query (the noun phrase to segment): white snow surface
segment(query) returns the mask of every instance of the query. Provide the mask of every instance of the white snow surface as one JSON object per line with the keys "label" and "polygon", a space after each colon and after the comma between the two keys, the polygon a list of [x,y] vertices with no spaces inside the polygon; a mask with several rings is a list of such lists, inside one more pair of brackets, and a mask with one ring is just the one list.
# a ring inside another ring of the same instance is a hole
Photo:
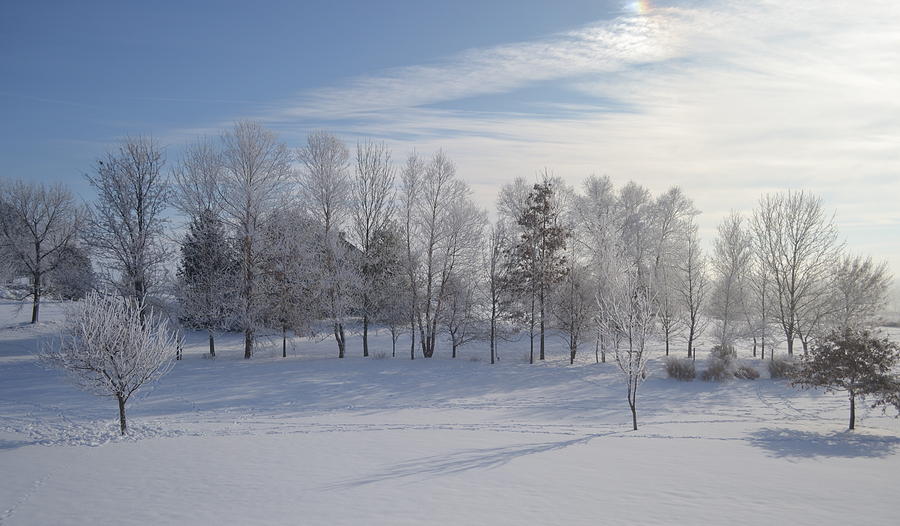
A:
{"label": "white snow surface", "polygon": [[362,358],[360,336],[349,338],[349,358],[338,360],[335,342],[294,339],[284,360],[278,339],[264,341],[253,360],[243,361],[240,335],[220,335],[216,360],[206,359],[205,333],[190,333],[184,360],[148,392],[128,404],[130,436],[118,437],[116,401],[83,393],[71,386],[60,372],[42,369],[34,359],[40,344],[61,329],[65,305],[46,303],[41,324],[28,326],[29,309],[9,299],[0,304],[0,525],[192,524],[300,524],[304,525],[503,524],[899,524],[900,512],[895,495],[900,476],[900,421],[863,406],[854,432],[846,431],[848,411],[846,397],[792,389],[784,380],[769,380],[763,363],[754,361],[764,376],[757,381],[683,382],[667,379],[659,359],[651,360],[651,375],[638,391],[639,431],[631,431],[625,386],[613,363],[595,364],[592,349],[585,349],[572,367],[560,339],[551,337],[548,361],[531,366],[524,361],[528,340],[501,343],[501,362],[490,366],[486,344],[463,346],[460,357],[452,361],[446,344],[434,359],[409,361],[408,339],[400,338],[397,358],[390,358],[390,337],[380,333],[370,339],[373,350],[386,358]]}

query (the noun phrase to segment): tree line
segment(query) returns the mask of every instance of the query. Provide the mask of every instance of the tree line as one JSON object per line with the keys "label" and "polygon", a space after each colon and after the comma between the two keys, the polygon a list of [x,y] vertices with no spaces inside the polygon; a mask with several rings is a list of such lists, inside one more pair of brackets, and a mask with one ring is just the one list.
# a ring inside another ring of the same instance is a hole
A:
{"label": "tree line", "polygon": [[[820,198],[801,190],[763,195],[751,214],[732,213],[722,220],[709,254],[701,246],[693,202],[676,186],[656,196],[634,181],[617,188],[608,177],[589,176],[577,189],[545,169],[532,179],[521,177],[500,188],[493,220],[473,202],[469,186],[457,176],[455,163],[442,151],[427,155],[413,153],[398,162],[384,143],[365,139],[351,148],[333,134],[318,130],[293,150],[256,122],[239,122],[219,136],[199,139],[168,167],[163,146],[149,137],[129,138],[97,161],[87,180],[97,195],[89,205],[80,204],[66,187],[5,180],[0,187],[0,253],[7,278],[22,277],[28,284],[21,297],[32,299],[32,322],[38,322],[41,299],[47,293],[74,299],[97,287],[167,311],[185,326],[208,331],[210,354],[215,355],[215,333],[228,329],[244,333],[244,357],[251,358],[260,330],[280,330],[284,357],[289,335],[332,334],[339,358],[347,355],[347,325],[361,325],[363,357],[370,354],[368,335],[373,325],[391,330],[394,355],[400,333],[410,334],[409,358],[434,356],[441,334],[448,338],[454,358],[460,347],[475,340],[489,340],[491,364],[497,360],[497,341],[527,331],[530,362],[545,359],[546,337],[551,330],[565,338],[571,363],[581,349],[591,348],[597,362],[613,353],[625,368],[640,366],[645,338],[660,337],[667,353],[676,345],[695,358],[697,338],[710,328],[723,349],[744,338],[762,358],[783,343],[791,356],[798,340],[804,350],[832,328],[867,324],[884,304],[891,279],[886,264],[847,251]],[[174,209],[185,221],[184,234],[176,236]]]}

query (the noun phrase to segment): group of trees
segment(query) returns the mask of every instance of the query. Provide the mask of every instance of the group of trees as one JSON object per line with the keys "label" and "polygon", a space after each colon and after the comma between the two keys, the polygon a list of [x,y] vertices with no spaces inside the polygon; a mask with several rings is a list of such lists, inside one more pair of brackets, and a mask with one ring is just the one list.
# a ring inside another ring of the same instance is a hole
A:
{"label": "group of trees", "polygon": [[[628,381],[628,399],[636,425],[636,389],[645,376],[647,341],[658,336],[667,352],[682,344],[689,357],[696,357],[696,341],[711,323],[719,345],[726,349],[741,338],[751,342],[754,356],[785,342],[790,355],[798,339],[805,350],[834,327],[855,327],[871,319],[884,302],[890,279],[886,265],[846,253],[819,199],[803,191],[764,195],[750,216],[733,213],[722,220],[710,254],[704,254],[695,220],[699,212],[678,186],[656,195],[633,181],[617,189],[608,177],[590,176],[576,189],[544,169],[532,183],[521,177],[501,188],[494,221],[473,202],[469,187],[457,177],[455,164],[441,150],[428,157],[413,153],[397,164],[385,144],[361,140],[353,151],[331,133],[316,131],[293,151],[258,123],[241,122],[215,138],[203,138],[185,148],[180,158],[167,167],[163,147],[150,138],[129,138],[99,161],[87,179],[98,195],[90,207],[80,206],[65,188],[9,181],[0,187],[0,249],[4,266],[29,279],[34,321],[38,320],[40,300],[47,288],[75,297],[101,285],[138,307],[141,319],[153,309],[165,310],[186,325],[209,331],[209,353],[215,356],[215,332],[236,329],[244,334],[244,356],[251,358],[261,329],[281,332],[283,356],[287,356],[287,334],[333,334],[339,357],[347,356],[347,325],[361,326],[363,357],[370,354],[368,334],[373,325],[390,329],[395,348],[399,333],[409,333],[410,358],[434,356],[441,334],[449,338],[454,358],[461,346],[476,339],[489,340],[491,364],[497,360],[498,340],[526,331],[529,337],[529,361],[544,360],[548,332],[564,337],[572,364],[580,350],[590,345],[599,363],[611,354]],[[184,229],[173,244],[171,207],[184,217]],[[95,278],[87,254],[102,263],[103,272]]]}

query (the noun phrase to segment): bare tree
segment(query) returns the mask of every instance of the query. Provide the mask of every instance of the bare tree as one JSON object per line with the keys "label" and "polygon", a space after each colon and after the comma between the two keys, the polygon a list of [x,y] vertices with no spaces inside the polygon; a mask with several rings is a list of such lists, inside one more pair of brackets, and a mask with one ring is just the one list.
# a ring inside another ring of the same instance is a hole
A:
{"label": "bare tree", "polygon": [[222,135],[221,165],[222,169],[218,197],[226,223],[230,225],[238,242],[240,255],[239,276],[237,281],[238,299],[237,318],[244,335],[244,358],[252,357],[255,333],[264,307],[262,300],[263,264],[264,225],[278,203],[291,169],[289,152],[285,145],[279,142],[274,134],[257,123],[242,121]]}
{"label": "bare tree", "polygon": [[70,192],[60,184],[50,186],[14,181],[0,183],[0,207],[4,208],[0,216],[0,247],[10,258],[14,265],[26,271],[31,279],[32,314],[31,323],[38,323],[41,300],[45,287],[45,276],[52,273],[65,261],[61,258],[74,248],[83,220],[83,212],[76,204]]}
{"label": "bare tree", "polygon": [[222,151],[211,139],[203,138],[187,146],[178,164],[173,170],[171,178],[172,184],[171,202],[173,206],[188,217],[195,218],[201,214],[213,212],[218,217],[220,213],[220,185],[224,169]]}
{"label": "bare tree", "polygon": [[362,283],[359,274],[360,266],[355,259],[351,260],[352,251],[341,230],[345,225],[350,210],[351,184],[349,173],[349,152],[344,144],[336,137],[324,131],[317,131],[308,136],[306,145],[297,150],[297,155],[302,167],[298,173],[303,201],[309,215],[318,225],[322,233],[320,248],[320,279],[321,295],[327,316],[331,321],[339,358],[344,358],[346,350],[345,323],[355,300],[355,294]]}
{"label": "bare tree", "polygon": [[410,252],[419,255],[415,276],[420,276],[421,284],[417,292],[416,321],[421,349],[426,358],[432,357],[436,349],[438,324],[446,302],[450,277],[460,262],[474,260],[478,249],[485,220],[484,215],[470,200],[468,187],[456,177],[455,164],[440,151],[434,155],[417,182],[417,200],[411,211],[411,222],[409,232],[415,231],[415,236],[409,240],[417,247]]}
{"label": "bare tree", "polygon": [[774,316],[784,332],[789,356],[793,354],[793,345],[796,337],[800,337],[806,348],[808,338],[818,326],[828,307],[823,302],[828,296],[829,278],[840,250],[836,229],[831,218],[825,215],[820,199],[807,192],[788,192],[764,195],[753,215],[753,228],[758,252],[772,279],[773,291]]}
{"label": "bare tree", "polygon": [[489,307],[489,328],[488,335],[490,347],[490,355],[491,365],[496,362],[497,351],[498,324],[508,313],[510,298],[510,288],[508,272],[509,266],[505,260],[508,249],[511,243],[508,224],[503,218],[493,224],[486,238],[482,255],[482,268],[485,273],[482,283],[482,291],[485,302]]}
{"label": "bare tree", "polygon": [[456,358],[459,347],[476,340],[480,337],[477,316],[476,312],[480,307],[476,293],[478,286],[477,279],[472,279],[473,272],[464,271],[451,275],[448,281],[446,307],[442,315],[443,324],[451,341],[451,358]]}
{"label": "bare tree", "polygon": [[410,332],[410,358],[415,359],[416,339],[416,324],[419,313],[419,279],[418,270],[420,262],[419,246],[415,243],[419,235],[419,226],[416,213],[422,179],[425,171],[425,164],[414,151],[408,157],[401,174],[401,205],[403,225],[402,226],[406,251],[405,268],[407,275],[408,295],[409,305],[407,311],[409,316]]}
{"label": "bare tree", "polygon": [[121,434],[126,434],[127,429],[125,405],[134,393],[145,385],[154,381],[169,371],[177,352],[174,332],[170,330],[165,317],[157,317],[150,308],[145,315],[145,309],[132,298],[119,298],[94,292],[88,295],[68,319],[69,329],[61,336],[61,344],[57,347],[44,349],[41,356],[43,363],[64,370],[80,388],[97,395],[115,397],[118,403]]}
{"label": "bare tree", "polygon": [[307,136],[307,144],[297,149],[296,154],[302,168],[298,172],[302,202],[307,209],[308,215],[319,223],[327,234],[340,231],[346,221],[350,206],[351,190],[349,152],[345,144],[332,134],[324,131],[316,131]]}
{"label": "bare tree", "polygon": [[574,364],[575,357],[584,335],[591,329],[594,319],[595,294],[593,284],[587,267],[577,261],[573,253],[567,261],[568,268],[562,281],[554,292],[552,309],[554,324],[566,342],[569,352],[570,364]]}
{"label": "bare tree", "polygon": [[739,323],[747,319],[746,313],[742,312],[747,302],[745,296],[748,292],[748,281],[752,259],[752,237],[749,231],[744,228],[743,219],[738,213],[733,212],[718,225],[718,236],[715,242],[711,261],[714,278],[712,295],[710,303],[710,311],[717,320],[716,329],[720,345],[724,348],[733,345],[734,341],[740,333]]}
{"label": "bare tree", "polygon": [[871,323],[875,316],[887,303],[887,295],[891,285],[892,279],[886,262],[876,264],[871,257],[845,255],[839,259],[834,281],[835,323],[839,328],[858,327]]}
{"label": "bare tree", "polygon": [[694,342],[703,332],[708,323],[708,319],[702,316],[708,300],[709,290],[709,282],[706,272],[706,261],[702,253],[696,226],[692,224],[685,248],[684,258],[678,267],[679,273],[676,287],[683,306],[684,324],[686,328],[686,337],[688,357],[696,358],[696,351],[694,347]]}
{"label": "bare tree", "polygon": [[649,357],[646,347],[647,342],[655,332],[656,303],[649,288],[644,284],[636,265],[617,257],[619,270],[613,273],[608,293],[601,297],[602,329],[608,341],[613,342],[615,361],[624,376],[628,392],[627,398],[633,421],[633,429],[637,430],[636,404],[638,388],[646,377],[646,367]]}
{"label": "bare tree", "polygon": [[116,152],[108,153],[105,159],[98,161],[95,175],[87,175],[88,182],[99,192],[90,217],[90,241],[109,269],[117,273],[115,281],[122,295],[133,298],[140,306],[145,306],[148,294],[159,281],[163,263],[172,255],[165,238],[166,219],[164,214],[169,198],[170,189],[162,173],[165,160],[162,150],[155,140],[145,137],[126,139]]}
{"label": "bare tree", "polygon": [[368,339],[369,322],[378,306],[377,297],[374,290],[377,278],[376,270],[371,261],[371,245],[376,232],[385,231],[393,217],[394,209],[394,188],[395,172],[391,162],[391,154],[384,143],[366,142],[357,144],[355,176],[351,182],[352,208],[352,229],[354,241],[362,252],[363,264],[360,300],[363,322],[363,356],[369,356]]}

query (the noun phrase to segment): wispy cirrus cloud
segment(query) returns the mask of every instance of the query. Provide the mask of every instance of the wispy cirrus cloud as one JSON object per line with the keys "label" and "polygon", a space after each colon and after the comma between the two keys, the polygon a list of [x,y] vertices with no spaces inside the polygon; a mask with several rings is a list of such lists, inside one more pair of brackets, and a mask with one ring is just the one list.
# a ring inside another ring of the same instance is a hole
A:
{"label": "wispy cirrus cloud", "polygon": [[[309,91],[262,114],[240,116],[262,119],[283,132],[289,141],[298,141],[310,128],[327,127],[347,137],[368,136],[384,139],[397,151],[445,149],[456,160],[461,176],[469,181],[482,203],[490,207],[500,185],[519,175],[530,175],[546,165],[575,185],[589,173],[605,173],[622,183],[632,178],[658,192],[674,184],[682,186],[704,212],[700,220],[705,235],[711,239],[716,223],[732,209],[750,210],[762,192],[804,187],[824,196],[853,246],[889,258],[894,269],[900,269],[900,215],[890,197],[900,195],[900,23],[900,7],[893,2],[872,1],[861,4],[832,0],[810,3],[713,1],[653,9],[639,15],[628,15],[533,41],[467,51],[436,62],[388,70]],[[539,93],[521,101],[520,93],[529,89]],[[515,104],[491,104],[511,99]]]}

